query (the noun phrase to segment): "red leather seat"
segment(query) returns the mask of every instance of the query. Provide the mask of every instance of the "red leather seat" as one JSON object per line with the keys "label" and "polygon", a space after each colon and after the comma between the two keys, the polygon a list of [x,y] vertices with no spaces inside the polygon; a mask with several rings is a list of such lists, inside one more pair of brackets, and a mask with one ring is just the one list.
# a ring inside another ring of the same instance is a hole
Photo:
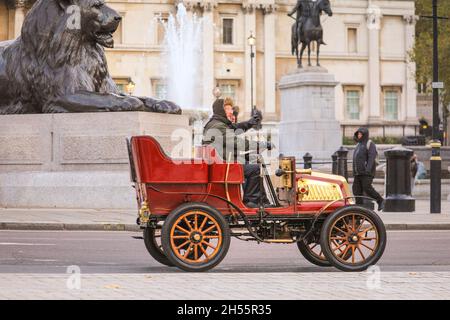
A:
{"label": "red leather seat", "polygon": [[131,144],[136,173],[137,182],[142,183],[183,183],[206,184],[209,180],[209,171],[208,164],[204,161],[193,159],[172,159],[165,153],[156,139],[150,136],[136,136],[131,138]]}

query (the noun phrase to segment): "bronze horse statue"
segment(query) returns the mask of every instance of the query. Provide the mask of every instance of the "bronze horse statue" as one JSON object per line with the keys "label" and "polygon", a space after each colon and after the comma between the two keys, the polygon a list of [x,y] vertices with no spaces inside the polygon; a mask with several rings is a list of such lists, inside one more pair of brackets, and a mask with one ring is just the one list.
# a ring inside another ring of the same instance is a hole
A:
{"label": "bronze horse statue", "polygon": [[[297,22],[292,25],[292,54],[296,55],[299,68],[302,68],[302,57],[305,49],[308,47],[308,66],[311,66],[311,48],[310,46],[312,41],[316,41],[317,45],[317,66],[320,66],[319,57],[320,49],[320,45],[327,45],[323,40],[323,29],[321,25],[320,17],[323,11],[330,16],[333,14],[329,0],[318,0],[316,1],[305,1],[310,7],[306,10],[302,10],[302,17],[297,17]],[[298,48],[300,42],[302,46],[299,52]],[[298,23],[298,19],[302,19],[302,23]]]}

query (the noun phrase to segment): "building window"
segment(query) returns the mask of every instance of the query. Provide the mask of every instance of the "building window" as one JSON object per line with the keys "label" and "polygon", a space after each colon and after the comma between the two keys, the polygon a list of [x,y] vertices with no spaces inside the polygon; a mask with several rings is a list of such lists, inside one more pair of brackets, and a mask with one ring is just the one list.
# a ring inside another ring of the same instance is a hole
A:
{"label": "building window", "polygon": [[348,50],[349,53],[356,53],[357,51],[357,29],[355,28],[348,28],[347,31]]}
{"label": "building window", "polygon": [[345,90],[345,94],[346,118],[350,120],[360,120],[361,104],[362,89],[356,88],[346,88]]}
{"label": "building window", "polygon": [[384,92],[384,116],[385,120],[398,120],[399,102],[400,98],[400,93],[399,89],[385,89]]}
{"label": "building window", "polygon": [[167,25],[168,21],[169,14],[167,13],[159,13],[157,16],[157,43],[158,45],[162,45],[164,41],[165,35],[165,26]]}
{"label": "building window", "polygon": [[234,19],[230,18],[225,18],[222,20],[223,28],[223,35],[222,40],[223,44],[233,44],[233,29]]}
{"label": "building window", "polygon": [[158,100],[166,100],[167,98],[167,84],[162,80],[155,80],[151,82],[153,82],[153,86],[154,98]]}
{"label": "building window", "polygon": [[126,86],[130,83],[131,79],[128,77],[115,77],[117,78],[113,78],[113,80],[118,88],[119,92],[122,94],[128,94],[127,91]]}
{"label": "building window", "polygon": [[222,95],[222,97],[231,97],[236,104],[236,85],[234,84],[224,83],[226,84],[220,84],[220,88]]}

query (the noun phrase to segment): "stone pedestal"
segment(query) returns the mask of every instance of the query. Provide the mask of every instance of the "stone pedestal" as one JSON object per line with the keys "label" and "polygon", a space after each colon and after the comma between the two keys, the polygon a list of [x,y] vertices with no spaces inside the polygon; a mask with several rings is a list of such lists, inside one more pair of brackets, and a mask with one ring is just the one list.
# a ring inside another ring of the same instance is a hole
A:
{"label": "stone pedestal", "polygon": [[319,67],[308,67],[283,76],[280,80],[279,87],[281,94],[281,119],[279,127],[280,141],[280,152],[287,156],[294,156],[299,160],[307,151],[313,156],[313,160],[324,159],[331,161],[331,156],[339,147],[342,143],[342,136],[339,122],[335,119],[335,87],[338,83],[332,74],[328,73],[326,69]]}
{"label": "stone pedestal", "polygon": [[174,130],[179,129],[189,130],[188,117],[183,115],[174,115],[140,112],[107,112],[97,113],[6,115],[0,116],[0,207],[85,208],[136,208],[135,194],[130,182],[129,165],[126,143],[126,138],[135,135],[153,135],[161,144],[168,154],[176,142],[171,142],[171,136]]}

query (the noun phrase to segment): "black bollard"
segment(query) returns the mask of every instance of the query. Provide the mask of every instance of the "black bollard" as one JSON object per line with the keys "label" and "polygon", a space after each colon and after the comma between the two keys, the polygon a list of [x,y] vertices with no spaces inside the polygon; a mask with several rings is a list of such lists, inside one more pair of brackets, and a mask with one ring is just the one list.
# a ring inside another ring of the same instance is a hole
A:
{"label": "black bollard", "polygon": [[411,194],[411,164],[410,160],[413,155],[413,151],[402,147],[395,147],[395,148],[384,151],[387,163],[386,170],[386,199],[384,211],[387,212],[411,212],[415,211],[415,200]]}
{"label": "black bollard", "polygon": [[312,158],[313,158],[311,154],[310,153],[306,153],[303,157],[304,163],[304,169],[312,169]]}
{"label": "black bollard", "polygon": [[332,162],[332,174],[338,174],[338,164],[337,160],[338,156],[337,157],[337,152],[336,152],[331,156]]}
{"label": "black bollard", "polygon": [[337,174],[343,176],[348,182],[348,166],[347,168],[348,161],[347,157],[348,153],[348,149],[342,146],[336,151],[337,153],[337,163],[338,161],[337,170]]}

